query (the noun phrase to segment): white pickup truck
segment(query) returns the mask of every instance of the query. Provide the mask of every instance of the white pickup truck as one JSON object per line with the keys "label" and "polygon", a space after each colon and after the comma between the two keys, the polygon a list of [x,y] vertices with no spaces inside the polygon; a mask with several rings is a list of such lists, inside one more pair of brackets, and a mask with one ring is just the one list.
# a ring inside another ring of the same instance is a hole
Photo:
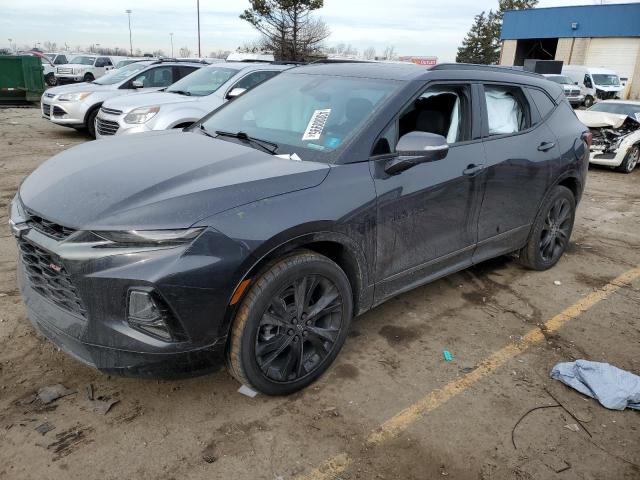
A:
{"label": "white pickup truck", "polygon": [[69,63],[56,67],[55,76],[59,83],[80,82],[90,82],[102,76],[109,71],[115,68],[115,64],[120,59],[116,57],[93,55],[78,55],[71,59]]}

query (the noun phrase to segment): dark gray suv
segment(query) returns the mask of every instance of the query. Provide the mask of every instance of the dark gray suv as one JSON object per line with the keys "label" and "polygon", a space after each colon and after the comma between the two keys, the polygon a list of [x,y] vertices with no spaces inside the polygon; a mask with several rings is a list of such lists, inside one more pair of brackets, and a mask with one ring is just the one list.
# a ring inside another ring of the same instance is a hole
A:
{"label": "dark gray suv", "polygon": [[495,67],[440,65],[430,69],[414,65],[348,63],[294,67],[224,105],[185,131],[160,131],[111,139],[106,151],[100,142],[75,146],[44,163],[23,182],[12,204],[11,223],[20,250],[19,283],[29,316],[35,327],[73,357],[107,372],[154,376],[207,371],[225,363],[239,381],[267,394],[288,394],[310,384],[329,367],[344,343],[352,319],[393,296],[495,256],[514,253],[522,264],[539,271],[552,267],[566,250],[586,178],[590,135],[574,114],[559,85],[536,75]]}

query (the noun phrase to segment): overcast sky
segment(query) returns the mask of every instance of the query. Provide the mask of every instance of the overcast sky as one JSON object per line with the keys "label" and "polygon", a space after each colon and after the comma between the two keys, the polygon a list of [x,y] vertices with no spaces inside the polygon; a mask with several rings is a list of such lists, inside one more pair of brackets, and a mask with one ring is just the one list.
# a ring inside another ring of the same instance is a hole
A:
{"label": "overcast sky", "polygon": [[[196,0],[0,0],[0,46],[7,47],[10,37],[19,47],[52,41],[62,46],[66,43],[72,48],[94,44],[128,48],[128,30],[126,9],[132,9],[133,47],[148,51],[159,49],[170,55],[171,50],[169,33],[173,32],[175,54],[182,45],[197,53]],[[496,9],[497,0],[448,0],[444,1],[424,0],[325,0],[325,6],[316,13],[325,20],[332,32],[327,45],[350,44],[361,51],[371,46],[381,53],[387,45],[393,45],[400,55],[433,55],[444,61],[455,59],[456,50],[472,22],[473,16],[483,10]],[[200,0],[202,55],[220,49],[233,50],[244,43],[259,38],[252,27],[237,17],[250,3],[246,0]],[[598,0],[540,0],[539,7],[602,3]]]}

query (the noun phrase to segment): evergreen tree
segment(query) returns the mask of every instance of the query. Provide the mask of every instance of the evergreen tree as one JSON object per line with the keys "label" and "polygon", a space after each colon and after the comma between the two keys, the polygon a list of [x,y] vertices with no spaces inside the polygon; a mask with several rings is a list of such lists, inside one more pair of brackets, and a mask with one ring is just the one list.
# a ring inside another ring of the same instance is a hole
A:
{"label": "evergreen tree", "polygon": [[500,56],[500,36],[504,12],[511,10],[529,9],[533,8],[537,5],[539,0],[498,0],[498,10],[494,13],[491,9],[487,15],[484,11],[474,17],[474,22],[470,30],[467,34],[458,50],[455,62],[464,63],[491,64],[498,63]]}

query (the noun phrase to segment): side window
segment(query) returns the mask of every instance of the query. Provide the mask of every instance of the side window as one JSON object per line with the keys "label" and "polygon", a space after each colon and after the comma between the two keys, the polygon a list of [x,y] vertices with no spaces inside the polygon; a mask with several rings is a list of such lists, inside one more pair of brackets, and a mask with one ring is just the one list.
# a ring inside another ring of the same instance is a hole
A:
{"label": "side window", "polygon": [[380,136],[374,144],[371,155],[382,155],[395,152],[396,144],[399,138],[410,132],[419,131],[437,134],[444,136],[449,144],[471,140],[471,95],[469,86],[463,85],[440,85],[430,87],[411,103],[399,116],[397,122],[393,122]]}
{"label": "side window", "polygon": [[583,81],[583,84],[588,88],[592,88],[593,86],[589,74],[585,74]]}
{"label": "side window", "polygon": [[556,105],[554,103],[547,94],[540,90],[532,88],[529,88],[528,91],[534,102],[542,119],[546,118],[548,114],[552,112]]}
{"label": "side window", "polygon": [[58,55],[55,60],[54,63],[54,64],[59,65],[68,63],[65,55]]}
{"label": "side window", "polygon": [[232,88],[241,88],[249,90],[278,74],[278,71],[257,71],[247,75],[236,83]]}
{"label": "side window", "polygon": [[173,83],[173,78],[172,67],[168,66],[160,67],[147,70],[141,73],[132,79],[132,82],[137,81],[142,82],[144,88],[160,88],[168,86]]}
{"label": "side window", "polygon": [[495,135],[512,134],[529,128],[530,124],[530,116],[527,103],[522,91],[519,87],[486,85],[484,87],[488,121],[489,135]]}
{"label": "side window", "polygon": [[178,66],[174,67],[174,82],[185,77],[196,70],[197,70],[197,67],[187,66]]}

